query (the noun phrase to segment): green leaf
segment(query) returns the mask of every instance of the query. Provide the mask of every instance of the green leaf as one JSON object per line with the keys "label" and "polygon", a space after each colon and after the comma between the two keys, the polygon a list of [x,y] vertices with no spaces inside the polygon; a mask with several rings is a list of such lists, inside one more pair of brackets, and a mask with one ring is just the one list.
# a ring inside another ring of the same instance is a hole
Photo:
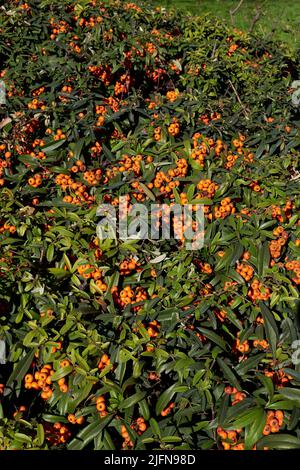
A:
{"label": "green leaf", "polygon": [[124,400],[121,404],[120,402],[119,408],[120,410],[129,408],[133,406],[144,398],[146,394],[146,392],[142,392],[140,391],[138,392]]}
{"label": "green leaf", "polygon": [[45,432],[44,434],[44,429],[43,425],[39,423],[37,426],[37,442],[39,446],[42,446],[44,442]]}
{"label": "green leaf", "polygon": [[225,341],[218,335],[210,330],[207,329],[202,327],[198,327],[197,330],[198,330],[206,337],[216,344],[221,347],[221,349],[225,350],[227,349]]}
{"label": "green leaf", "polygon": [[266,240],[263,244],[259,246],[258,251],[258,264],[257,269],[259,278],[264,278],[267,270],[269,266],[270,258],[269,244]]}
{"label": "green leaf", "polygon": [[295,388],[285,387],[281,389],[280,390],[280,395],[296,403],[297,403],[298,406],[300,406],[300,390]]}
{"label": "green leaf", "polygon": [[178,436],[165,436],[167,437],[163,437],[162,436],[161,441],[167,443],[172,443],[181,442],[182,440],[183,439]]}
{"label": "green leaf", "polygon": [[272,349],[272,353],[274,358],[276,357],[276,352],[278,339],[279,335],[277,326],[276,322],[272,313],[268,308],[263,302],[260,302],[259,305],[261,309],[262,316],[264,320],[264,327],[268,341],[270,344]]}
{"label": "green leaf", "polygon": [[218,424],[222,427],[224,423],[226,418],[230,399],[228,394],[225,394],[222,399],[219,411],[218,418]]}
{"label": "green leaf", "polygon": [[73,371],[73,367],[69,365],[70,366],[60,368],[60,369],[55,372],[51,377],[52,381],[57,381],[64,377],[68,375]]}
{"label": "green leaf", "polygon": [[85,384],[85,385],[78,395],[74,402],[73,401],[74,409],[81,403],[81,402],[87,398],[91,391],[93,386],[93,382],[89,382]]}
{"label": "green leaf", "polygon": [[65,418],[59,415],[57,415],[43,414],[42,417],[44,421],[52,423],[58,422],[58,421],[62,423],[68,423],[68,420]]}
{"label": "green leaf", "polygon": [[233,266],[236,262],[241,256],[244,250],[244,247],[239,243],[241,242],[236,242],[226,251],[223,257],[218,260],[215,266],[215,272],[225,268],[226,267]]}
{"label": "green leaf", "polygon": [[70,272],[65,270],[61,268],[49,268],[48,271],[53,274],[53,275],[59,279],[60,279],[71,276],[71,274]]}
{"label": "green leaf", "polygon": [[6,385],[6,390],[10,390],[8,389],[13,386],[13,382],[16,381],[17,383],[17,388],[20,388],[21,383],[25,375],[28,371],[31,365],[36,350],[34,349],[29,352],[21,359],[19,361],[8,379]]}
{"label": "green leaf", "polygon": [[176,388],[176,384],[173,384],[173,385],[163,392],[160,396],[156,404],[156,409],[155,407],[156,413],[156,415],[160,415],[160,414],[167,406],[171,401],[176,392],[175,390]]}
{"label": "green leaf", "polygon": [[181,199],[179,193],[176,188],[173,188],[173,193],[175,198],[175,202],[178,204],[181,204]]}
{"label": "green leaf", "polygon": [[295,407],[295,403],[292,401],[285,400],[282,400],[271,403],[268,407],[269,409],[282,410],[293,410]]}
{"label": "green leaf", "polygon": [[257,407],[255,407],[240,413],[240,416],[231,421],[230,422],[227,426],[228,428],[237,429],[246,427],[253,423],[253,422],[260,414],[261,409]]}
{"label": "green leaf", "polygon": [[140,413],[143,418],[147,421],[150,419],[150,412],[148,404],[146,400],[147,399],[144,399],[140,401],[139,406]]}
{"label": "green leaf", "polygon": [[145,193],[149,198],[151,200],[155,202],[156,201],[156,197],[155,196],[146,185],[140,182],[139,181],[139,185]]}
{"label": "green leaf", "polygon": [[149,422],[152,431],[154,435],[154,436],[161,437],[161,433],[159,425],[155,419],[153,418],[151,418]]}
{"label": "green leaf", "polygon": [[237,367],[235,369],[238,374],[242,376],[246,374],[249,370],[254,369],[256,368],[263,358],[265,358],[265,354],[261,353],[247,359],[239,363]]}
{"label": "green leaf", "polygon": [[43,152],[48,153],[50,153],[62,146],[66,141],[66,139],[62,139],[60,140],[50,144],[48,144],[43,147]]}
{"label": "green leaf", "polygon": [[54,245],[52,244],[50,244],[47,249],[46,254],[47,261],[50,262],[52,261],[54,253]]}
{"label": "green leaf", "polygon": [[280,449],[284,450],[293,449],[299,449],[300,447],[300,439],[294,436],[286,434],[277,434],[275,435],[271,434],[267,436],[265,436],[259,440],[258,445],[257,444],[258,449],[264,449],[262,448],[267,447],[270,449]]}
{"label": "green leaf", "polygon": [[109,415],[104,418],[99,420],[96,419],[95,421],[91,423],[78,433],[77,435],[67,446],[68,450],[81,450],[89,444],[93,439],[97,437],[102,430],[109,424],[113,417],[113,415]]}
{"label": "green leaf", "polygon": [[245,449],[250,451],[257,442],[262,435],[263,430],[266,422],[266,415],[263,409],[259,408],[260,409],[257,409],[254,415],[253,415],[251,424],[246,427],[245,434]]}
{"label": "green leaf", "polygon": [[30,437],[27,435],[22,433],[16,432],[14,435],[14,439],[19,442],[21,442],[25,444],[29,444],[29,446],[32,442],[31,437]]}
{"label": "green leaf", "polygon": [[267,377],[262,374],[257,374],[257,378],[261,381],[267,392],[270,400],[273,398],[274,392],[274,385],[272,379],[269,377]]}
{"label": "green leaf", "polygon": [[241,387],[239,382],[234,374],[230,368],[221,358],[217,358],[217,363],[219,364],[220,368],[224,374],[224,375],[228,380],[231,386],[233,386],[239,390],[240,391],[241,391]]}

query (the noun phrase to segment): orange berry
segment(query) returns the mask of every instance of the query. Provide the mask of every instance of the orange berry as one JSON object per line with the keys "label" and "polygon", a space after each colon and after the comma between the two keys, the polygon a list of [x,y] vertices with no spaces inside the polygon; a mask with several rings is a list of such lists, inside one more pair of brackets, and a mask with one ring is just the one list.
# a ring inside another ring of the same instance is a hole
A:
{"label": "orange berry", "polygon": [[97,410],[101,412],[101,411],[105,411],[106,409],[106,404],[103,402],[98,402],[96,405]]}

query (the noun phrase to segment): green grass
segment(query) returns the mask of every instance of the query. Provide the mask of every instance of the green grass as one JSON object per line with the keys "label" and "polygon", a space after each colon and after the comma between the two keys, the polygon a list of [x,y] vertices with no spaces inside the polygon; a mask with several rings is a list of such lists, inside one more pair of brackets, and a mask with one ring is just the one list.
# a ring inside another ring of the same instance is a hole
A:
{"label": "green grass", "polygon": [[[256,14],[256,7],[261,6],[261,14],[254,28],[255,31],[267,32],[273,37],[294,47],[300,47],[300,0],[244,0],[241,6],[237,12],[234,19],[234,25],[238,28],[245,30],[249,30]],[[176,6],[180,8],[195,14],[211,13],[218,17],[230,22],[231,21],[230,10],[234,9],[238,4],[240,0],[151,0],[157,5],[168,7]]]}

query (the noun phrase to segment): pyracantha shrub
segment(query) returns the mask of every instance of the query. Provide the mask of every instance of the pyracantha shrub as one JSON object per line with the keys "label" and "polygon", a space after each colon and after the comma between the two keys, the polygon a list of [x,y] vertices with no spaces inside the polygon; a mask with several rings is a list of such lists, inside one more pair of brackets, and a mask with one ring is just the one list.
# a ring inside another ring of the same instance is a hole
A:
{"label": "pyracantha shrub", "polygon": [[[0,76],[6,90],[6,103],[1,105],[0,180],[0,330],[1,348],[6,347],[6,363],[0,366],[0,449],[40,448],[97,449],[264,449],[300,447],[300,396],[298,287],[300,282],[299,155],[299,111],[293,100],[293,82],[299,78],[299,54],[265,38],[233,29],[208,16],[191,18],[177,12],[120,1],[91,2],[29,1],[25,3],[10,0],[0,7]],[[125,196],[129,218],[133,204],[203,204],[205,215],[205,243],[202,249],[188,250],[183,240],[141,240],[99,239],[96,233],[98,205],[105,203],[117,206],[121,196]]]}

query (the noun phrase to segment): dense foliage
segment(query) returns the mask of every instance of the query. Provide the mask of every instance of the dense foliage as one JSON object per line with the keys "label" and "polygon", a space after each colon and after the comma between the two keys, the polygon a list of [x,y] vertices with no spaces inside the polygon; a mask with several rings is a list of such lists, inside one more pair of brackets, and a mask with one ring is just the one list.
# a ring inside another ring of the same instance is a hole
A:
{"label": "dense foliage", "polygon": [[[300,263],[299,174],[297,168],[300,140],[298,110],[292,100],[292,83],[299,75],[299,56],[263,38],[230,29],[210,17],[189,18],[180,14],[119,1],[100,2],[30,1],[23,3],[10,1],[0,8],[0,75],[6,87],[6,104],[1,106],[0,181],[0,339],[6,343],[7,363],[0,366],[0,448],[136,449],[264,449],[300,447],[300,370],[298,363],[299,318],[297,310]],[[99,240],[96,235],[97,207],[103,202],[117,205],[120,196],[126,195],[129,213],[132,203],[141,202],[147,206],[154,202],[205,204],[205,246],[200,250],[188,251],[183,242],[172,240]]]}

